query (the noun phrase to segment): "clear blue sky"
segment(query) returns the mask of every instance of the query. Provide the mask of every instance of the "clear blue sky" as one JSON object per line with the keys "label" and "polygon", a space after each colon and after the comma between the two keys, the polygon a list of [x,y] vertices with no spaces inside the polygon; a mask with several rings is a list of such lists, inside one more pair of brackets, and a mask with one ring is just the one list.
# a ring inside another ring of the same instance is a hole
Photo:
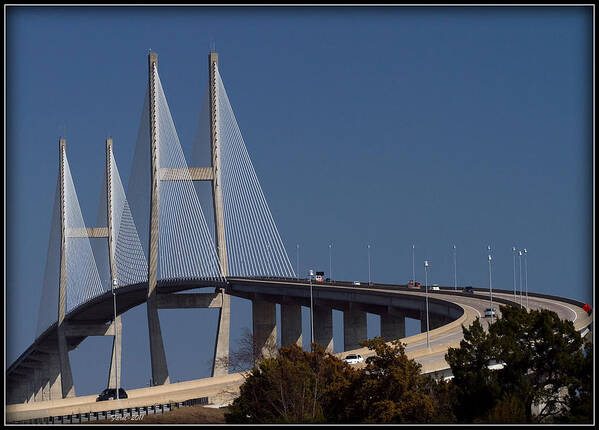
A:
{"label": "clear blue sky", "polygon": [[[333,276],[338,280],[368,279],[367,244],[371,243],[374,281],[406,283],[411,277],[411,243],[416,245],[417,278],[423,279],[423,259],[431,260],[430,283],[453,285],[452,243],[458,246],[458,284],[488,287],[486,245],[494,247],[493,287],[512,289],[512,246],[527,248],[529,290],[593,301],[593,152],[592,9],[563,7],[341,8],[57,8],[9,7],[7,11],[6,72],[7,103],[6,168],[6,224],[7,366],[34,340],[58,166],[58,138],[66,135],[68,155],[83,214],[91,227],[96,218],[104,165],[104,139],[110,135],[115,141],[115,158],[127,184],[146,85],[148,48],[159,53],[161,78],[181,141],[188,149],[194,137],[207,80],[207,56],[212,40],[220,56],[220,71],[260,181],[293,264],[300,243],[300,269],[328,269],[328,243],[333,242]],[[208,376],[216,325],[216,310],[160,311],[172,381]],[[123,384],[128,388],[145,385],[150,376],[144,305],[124,316]],[[70,355],[78,394],[98,393],[106,383],[111,338],[90,338]],[[243,327],[251,327],[249,303],[233,300],[233,345]]]}

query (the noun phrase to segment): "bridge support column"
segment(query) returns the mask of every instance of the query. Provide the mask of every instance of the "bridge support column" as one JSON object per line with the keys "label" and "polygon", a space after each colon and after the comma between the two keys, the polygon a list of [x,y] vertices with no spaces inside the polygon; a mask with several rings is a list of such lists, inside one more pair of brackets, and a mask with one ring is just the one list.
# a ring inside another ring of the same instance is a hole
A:
{"label": "bridge support column", "polygon": [[282,346],[287,346],[295,344],[301,348],[302,346],[302,324],[301,305],[289,304],[281,304],[281,342]]}
{"label": "bridge support column", "polygon": [[366,312],[351,308],[351,305],[349,310],[343,312],[344,332],[344,349],[345,351],[357,349],[361,347],[359,343],[360,342],[367,339],[367,316]]}
{"label": "bridge support column", "polygon": [[322,345],[328,353],[333,353],[334,348],[333,341],[333,332],[332,309],[331,307],[315,305],[313,310],[314,330],[314,341]]}
{"label": "bridge support column", "polygon": [[[436,328],[440,327],[446,323],[447,319],[443,317],[429,312],[429,330],[432,330]],[[427,326],[426,315],[426,311],[421,311],[421,315],[420,319],[421,323],[421,332],[426,332]]]}
{"label": "bridge support column", "polygon": [[381,337],[386,341],[390,341],[403,338],[406,336],[405,329],[405,316],[398,313],[395,310],[393,314],[389,313],[385,313],[381,314]]}
{"label": "bridge support column", "polygon": [[66,193],[65,174],[66,139],[60,138],[59,143],[60,156],[59,154],[60,172],[61,232],[61,251],[60,266],[59,289],[58,312],[57,328],[58,348],[61,378],[62,394],[63,398],[75,396],[75,392],[68,352],[68,345],[65,330],[67,265],[66,256],[66,230],[65,193]]}
{"label": "bridge support column", "polygon": [[60,399],[62,396],[62,390],[61,375],[59,357],[57,354],[51,354],[49,361],[49,399],[52,400]]}
{"label": "bridge support column", "polygon": [[275,353],[277,347],[276,312],[276,304],[260,300],[254,299],[252,303],[253,331],[254,359],[255,364],[265,358],[272,357]]}
{"label": "bridge support column", "polygon": [[230,330],[230,296],[221,289],[222,303],[219,313],[219,318],[215,348],[212,372],[212,376],[220,376],[228,374],[228,367],[227,360],[229,356]]}
{"label": "bridge support column", "polygon": [[43,390],[45,383],[45,374],[44,369],[42,367],[38,368],[32,369],[34,384],[34,402],[39,402],[43,400]]}
{"label": "bridge support column", "polygon": [[122,329],[121,317],[120,315],[116,317],[114,328],[114,334],[112,351],[108,382],[108,388],[116,388],[121,386],[121,376],[122,372],[121,368],[122,336],[121,337]]}
{"label": "bridge support column", "polygon": [[158,57],[156,53],[150,52],[148,57],[149,65],[149,106],[150,124],[151,182],[149,246],[148,275],[147,313],[152,372],[152,385],[160,385],[170,383],[165,351],[162,337],[157,304],[157,290],[158,245],[159,223],[159,160],[156,121],[156,75],[158,67]]}

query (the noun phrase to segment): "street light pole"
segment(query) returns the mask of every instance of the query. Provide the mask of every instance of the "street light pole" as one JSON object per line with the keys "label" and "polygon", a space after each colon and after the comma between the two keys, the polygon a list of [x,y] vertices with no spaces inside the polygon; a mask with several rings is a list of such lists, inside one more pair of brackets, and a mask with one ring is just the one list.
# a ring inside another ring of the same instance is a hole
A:
{"label": "street light pole", "polygon": [[332,243],[330,243],[329,246],[329,277],[332,281],[333,278],[332,273]]}
{"label": "street light pole", "polygon": [[512,247],[513,255],[513,280],[514,296],[514,300],[518,299],[517,298],[516,285],[516,247]]}
{"label": "street light pole", "polygon": [[427,349],[430,348],[429,333],[429,310],[428,295],[427,274],[427,269],[429,266],[429,261],[425,259],[424,263],[425,275],[425,281],[426,303],[426,316],[427,330],[426,337]]}
{"label": "street light pole", "polygon": [[492,287],[491,266],[491,262],[492,258],[491,253],[491,248],[492,247],[488,246],[488,250],[489,252],[488,256],[489,272],[489,280],[490,298],[491,318],[491,323],[495,322],[494,321],[493,296],[492,298]]}
{"label": "street light pole", "polygon": [[[113,278],[111,288],[112,286],[113,304],[113,320],[115,340],[115,344],[118,345],[118,331],[116,326],[117,324],[116,319],[117,315],[116,308],[116,298],[115,289],[118,285],[118,280]],[[119,390],[120,386],[119,382],[118,358],[115,357],[115,361],[116,383],[116,399],[119,400]]]}
{"label": "street light pole", "polygon": [[526,307],[528,311],[529,305],[528,297],[527,278],[527,250],[528,249],[524,248],[524,254],[525,274],[525,281],[526,301]]}
{"label": "street light pole", "polygon": [[412,286],[416,286],[415,273],[414,256],[414,249],[415,247],[413,243],[412,245],[412,273],[413,271],[412,282],[415,284]]}
{"label": "street light pole", "polygon": [[299,251],[300,245],[298,244],[296,244],[296,267],[298,280],[301,272],[299,266]]}
{"label": "street light pole", "polygon": [[312,345],[314,342],[314,333],[313,312],[313,303],[312,282],[312,276],[314,275],[314,271],[311,269],[309,270],[310,288],[310,315],[311,337],[311,351],[313,350]]}
{"label": "street light pole", "polygon": [[519,273],[520,293],[520,301],[521,309],[523,306],[523,299],[522,280],[522,257],[522,252],[523,251],[519,250]]}
{"label": "street light pole", "polygon": [[370,250],[370,244],[368,244],[368,278],[369,282],[368,284],[370,287],[371,283],[371,267]]}
{"label": "street light pole", "polygon": [[457,291],[457,251],[455,243],[453,246],[454,252],[454,290]]}

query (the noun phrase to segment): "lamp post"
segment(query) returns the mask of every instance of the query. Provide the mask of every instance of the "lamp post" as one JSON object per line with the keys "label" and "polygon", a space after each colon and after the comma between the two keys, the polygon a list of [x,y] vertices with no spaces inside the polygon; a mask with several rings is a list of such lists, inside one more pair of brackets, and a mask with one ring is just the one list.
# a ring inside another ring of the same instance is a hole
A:
{"label": "lamp post", "polygon": [[528,297],[527,278],[527,250],[528,249],[524,248],[524,255],[525,275],[525,285],[526,303],[526,307],[528,311],[529,305]]}
{"label": "lamp post", "polygon": [[314,275],[314,271],[311,269],[309,270],[310,288],[310,316],[311,336],[311,352],[312,350],[312,345],[314,342],[314,334],[313,313],[313,304],[312,283],[312,276]]}
{"label": "lamp post", "polygon": [[301,272],[299,266],[299,251],[300,245],[298,244],[296,244],[296,267],[298,280]]}
{"label": "lamp post", "polygon": [[[117,315],[116,308],[116,298],[115,289],[118,285],[117,279],[112,279],[111,290],[112,288],[113,302],[113,311],[114,313],[113,318],[114,330],[115,340],[115,344],[118,345],[118,339],[116,338],[118,335],[118,331],[116,325],[117,324],[116,319]],[[120,389],[119,381],[118,360],[115,355],[115,361],[116,383],[116,399],[119,400],[119,387]]]}
{"label": "lamp post", "polygon": [[370,287],[371,283],[371,264],[370,249],[370,245],[369,243],[367,247],[368,249],[368,278],[369,282],[368,284]]}
{"label": "lamp post", "polygon": [[516,247],[512,247],[513,257],[513,281],[514,295],[514,299],[515,301],[517,297],[516,286]]}
{"label": "lamp post", "polygon": [[454,290],[457,291],[457,251],[455,243],[453,246],[454,254]]}
{"label": "lamp post", "polygon": [[427,269],[429,266],[429,261],[425,259],[424,263],[425,275],[425,282],[426,304],[426,318],[427,328],[426,339],[427,349],[430,348],[429,333],[429,309],[428,296],[427,275]]}
{"label": "lamp post", "polygon": [[412,245],[412,273],[413,271],[412,282],[414,283],[414,287],[416,285],[415,274],[414,256],[414,249],[415,247],[413,243]]}
{"label": "lamp post", "polygon": [[489,252],[488,254],[489,274],[489,280],[490,298],[491,318],[491,323],[495,322],[494,321],[493,296],[492,298],[492,287],[491,266],[491,262],[492,258],[491,253],[491,246],[487,246]]}
{"label": "lamp post", "polygon": [[332,279],[333,279],[332,272],[332,243],[330,243],[329,246],[329,278]]}
{"label": "lamp post", "polygon": [[519,255],[519,272],[520,292],[520,301],[521,309],[523,306],[523,299],[522,280],[522,256],[522,252],[520,249],[518,253]]}

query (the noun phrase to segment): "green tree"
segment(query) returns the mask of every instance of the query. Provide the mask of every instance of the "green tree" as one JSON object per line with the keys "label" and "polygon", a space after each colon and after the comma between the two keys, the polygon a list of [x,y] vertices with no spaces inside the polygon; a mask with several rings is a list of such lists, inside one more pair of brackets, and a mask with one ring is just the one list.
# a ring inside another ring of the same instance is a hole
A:
{"label": "green tree", "polygon": [[296,345],[281,348],[277,357],[264,359],[250,371],[240,389],[240,396],[234,400],[225,417],[228,423],[298,423],[325,422],[328,416],[337,414],[340,405],[337,399],[346,392],[356,371],[346,363],[326,352],[322,346],[313,344],[313,352],[304,351]]}
{"label": "green tree", "polygon": [[[513,422],[550,422],[567,416],[572,407],[584,403],[585,397],[579,397],[581,392],[585,357],[582,351],[582,339],[570,321],[561,320],[556,313],[546,310],[534,310],[529,312],[519,307],[501,307],[502,317],[490,325],[488,333],[484,331],[478,318],[469,329],[463,327],[464,337],[458,349],[450,348],[446,356],[454,376],[453,382],[456,390],[455,414],[459,422],[506,422],[511,414]],[[493,364],[503,365],[499,370],[491,370],[487,367]]]}
{"label": "green tree", "polygon": [[374,351],[376,354],[366,359],[366,365],[353,381],[346,405],[346,413],[337,419],[341,422],[385,423],[417,423],[430,422],[434,415],[434,409],[433,398],[427,393],[429,380],[420,373],[422,366],[413,360],[407,358],[403,344],[397,340],[387,344],[380,336],[360,343]]}

